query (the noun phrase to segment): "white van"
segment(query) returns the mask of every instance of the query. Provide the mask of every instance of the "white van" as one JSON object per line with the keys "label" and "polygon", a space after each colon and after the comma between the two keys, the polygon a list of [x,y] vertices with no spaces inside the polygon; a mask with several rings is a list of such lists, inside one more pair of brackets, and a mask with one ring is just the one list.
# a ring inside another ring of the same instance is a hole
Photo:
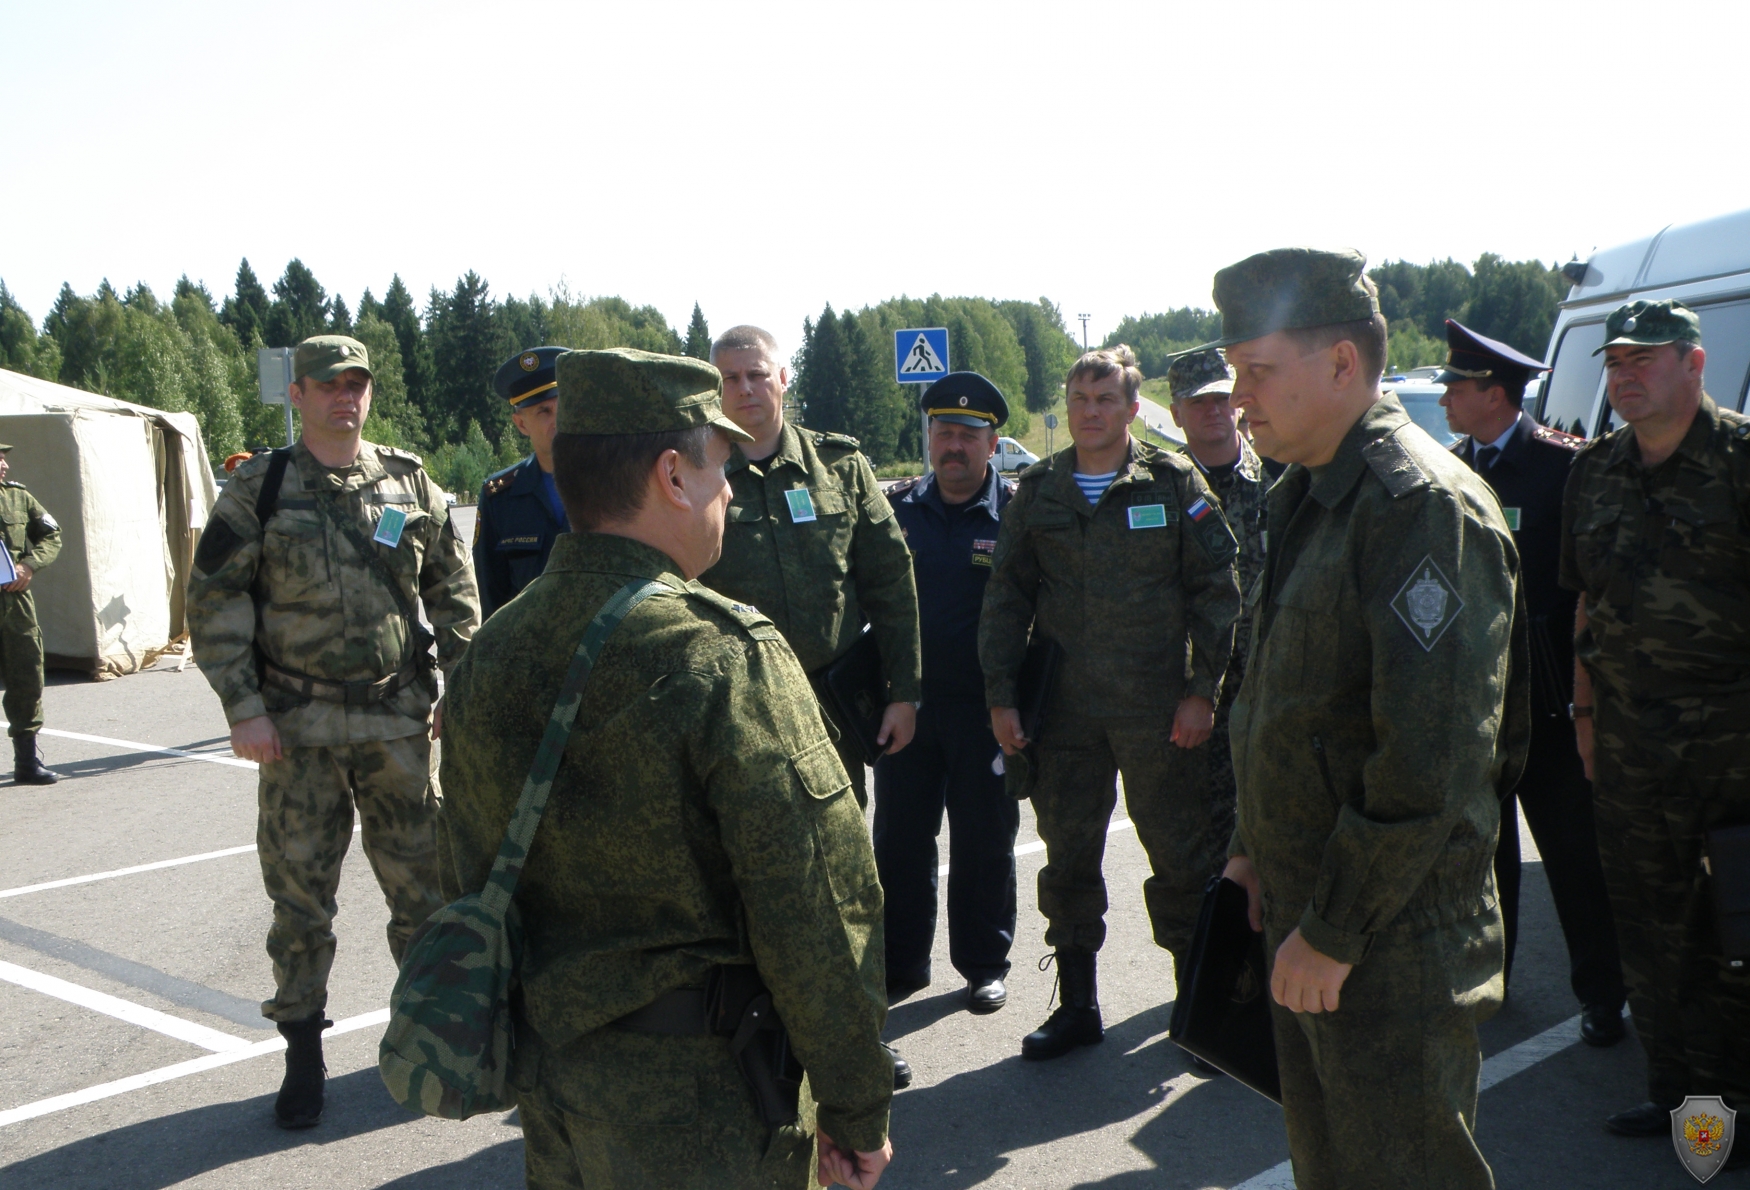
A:
{"label": "white van", "polygon": [[1039,461],[1039,457],[1026,449],[1013,437],[1001,436],[998,440],[994,461],[999,472],[1018,471]]}
{"label": "white van", "polygon": [[1643,239],[1595,253],[1587,262],[1572,261],[1562,269],[1573,285],[1559,311],[1550,346],[1552,369],[1532,405],[1529,389],[1527,403],[1541,423],[1589,438],[1614,426],[1604,394],[1603,356],[1591,354],[1604,342],[1604,320],[1620,305],[1631,300],[1679,299],[1699,315],[1706,354],[1705,389],[1724,408],[1742,411],[1750,378],[1750,209],[1692,224],[1672,226]]}

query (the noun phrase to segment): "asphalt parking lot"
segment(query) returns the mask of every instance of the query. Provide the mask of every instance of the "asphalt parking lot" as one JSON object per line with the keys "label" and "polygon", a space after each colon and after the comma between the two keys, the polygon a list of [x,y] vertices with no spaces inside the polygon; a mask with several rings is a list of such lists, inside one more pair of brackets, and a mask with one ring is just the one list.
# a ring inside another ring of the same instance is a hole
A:
{"label": "asphalt parking lot", "polygon": [[[388,913],[359,850],[349,854],[342,882],[328,1034],[329,1108],[319,1128],[291,1134],[273,1126],[270,1107],[282,1070],[277,1034],[257,1012],[272,983],[262,943],[270,916],[253,851],[255,772],[229,754],[221,711],[198,670],[168,659],[149,672],[99,684],[51,675],[43,751],[66,779],[56,787],[0,787],[0,1187],[63,1190],[174,1187],[471,1188],[521,1185],[521,1138],[512,1115],[458,1123],[414,1118],[391,1102],[375,1074],[375,1053],[394,973],[382,935]],[[934,986],[891,1012],[888,1036],[913,1063],[918,1078],[894,1103],[895,1161],[884,1184],[896,1187],[1255,1187],[1288,1185],[1279,1109],[1231,1081],[1198,1079],[1165,1036],[1173,984],[1168,956],[1151,946],[1140,891],[1146,863],[1133,833],[1120,823],[1109,838],[1110,932],[1100,969],[1107,1042],[1052,1063],[1022,1063],[1018,1039],[1046,1016],[1052,978],[1035,967],[1044,949],[1031,881],[1043,858],[1025,813],[1021,841],[1021,919],[1008,1009],[986,1018],[968,1015],[940,937]],[[1693,1185],[1665,1140],[1629,1141],[1605,1135],[1600,1118],[1642,1098],[1642,1059],[1632,1041],[1603,1052],[1579,1044],[1559,932],[1529,836],[1524,918],[1512,1000],[1485,1028],[1480,1141],[1503,1187],[1673,1188]],[[1713,1185],[1746,1184],[1745,1175],[1720,1175]],[[1380,1144],[1391,1144],[1391,1120],[1380,1120]]]}

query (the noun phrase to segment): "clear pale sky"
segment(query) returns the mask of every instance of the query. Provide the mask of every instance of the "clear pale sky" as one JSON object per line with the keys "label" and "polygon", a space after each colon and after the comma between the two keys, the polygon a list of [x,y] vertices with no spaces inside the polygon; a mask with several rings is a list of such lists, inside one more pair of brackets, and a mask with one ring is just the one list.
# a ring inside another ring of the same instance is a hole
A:
{"label": "clear pale sky", "polygon": [[715,330],[750,320],[795,346],[803,316],[907,293],[1053,299],[1099,337],[1123,315],[1209,301],[1212,271],[1261,249],[1296,243],[1360,247],[1371,259],[1566,258],[1750,203],[1750,102],[1743,85],[1750,3],[1313,3],[667,3],[32,3],[0,2],[0,277],[39,321],[64,280],[80,292],[143,280],[165,295],[184,271],[223,297],[243,256],[269,284],[296,255],[354,308],[366,285],[380,296],[397,270],[419,298],[474,268],[500,296],[569,288],[656,305],[681,329],[697,299]]}

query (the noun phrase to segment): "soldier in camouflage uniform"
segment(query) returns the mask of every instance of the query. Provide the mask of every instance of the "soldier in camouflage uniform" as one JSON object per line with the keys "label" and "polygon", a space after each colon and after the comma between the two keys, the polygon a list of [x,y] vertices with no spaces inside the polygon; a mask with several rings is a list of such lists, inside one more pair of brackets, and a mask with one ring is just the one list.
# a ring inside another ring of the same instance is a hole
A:
{"label": "soldier in camouflage uniform", "polygon": [[[739,448],[728,470],[734,492],[720,560],[700,581],[732,599],[756,606],[778,626],[818,689],[824,670],[853,645],[867,620],[875,637],[889,691],[881,738],[891,754],[906,746],[915,731],[915,705],[921,697],[921,643],[914,578],[904,537],[869,462],[852,437],[789,425],[782,413],[788,375],[771,336],[760,328],[740,325],[725,332],[713,343],[712,361],[724,373],[725,414],[754,439]],[[859,804],[867,805],[865,762],[849,727],[838,724],[838,748]]]}
{"label": "soldier in camouflage uniform", "polygon": [[[1186,437],[1186,453],[1215,493],[1239,545],[1234,567],[1242,596],[1241,613],[1235,627],[1234,646],[1218,699],[1209,749],[1211,804],[1221,838],[1231,837],[1236,793],[1230,742],[1231,708],[1244,679],[1252,619],[1243,598],[1263,571],[1266,538],[1264,526],[1265,496],[1269,484],[1260,459],[1240,427],[1231,403],[1232,373],[1217,348],[1180,354],[1169,366],[1170,413]],[[1193,1057],[1193,1065],[1206,1065]]]}
{"label": "soldier in camouflage uniform", "polygon": [[1,700],[15,752],[15,781],[20,784],[49,785],[57,782],[60,775],[43,766],[36,740],[43,723],[44,654],[33,594],[29,590],[34,574],[57,559],[62,543],[60,526],[21,482],[8,480],[10,444],[0,444],[0,521],[4,522],[5,543],[13,562],[15,578],[0,588],[0,678],[4,678],[5,692]]}
{"label": "soldier in camouflage uniform", "polygon": [[1697,315],[1679,303],[1638,301],[1614,311],[1606,322],[1607,397],[1626,426],[1586,445],[1574,461],[1564,500],[1561,583],[1581,595],[1576,622],[1575,722],[1580,751],[1595,782],[1598,835],[1636,1031],[1647,1054],[1649,1102],[1610,1117],[1607,1127],[1624,1135],[1666,1136],[1672,1109],[1688,1095],[1722,1094],[1742,1109],[1750,1106],[1750,970],[1731,967],[1721,951],[1702,854],[1706,830],[1750,822],[1750,467],[1750,418],[1719,407],[1703,389],[1704,352]]}
{"label": "soldier in camouflage uniform", "polygon": [[[808,1186],[817,1138],[823,1176],[872,1187],[886,1162],[891,1070],[879,1038],[884,1017],[882,893],[863,820],[798,659],[768,617],[692,581],[716,558],[732,491],[723,468],[742,432],[722,416],[718,373],[703,361],[618,349],[561,356],[555,472],[574,532],[558,537],[545,572],[485,625],[448,687],[443,760],[445,819],[455,865],[443,875],[449,898],[483,888],[547,723],[540,709],[557,699],[575,645],[596,613],[630,579],[651,578],[668,589],[639,603],[601,649],[515,896],[525,932],[512,1084],[518,1092],[530,1190],[636,1185],[723,1190]],[[808,1077],[795,1123],[764,1123],[725,1036],[707,1022],[705,989],[751,964],[765,983]]]}
{"label": "soldier in camouflage uniform", "polygon": [[[1038,876],[1038,897],[1062,990],[1062,1006],[1022,1044],[1023,1057],[1049,1059],[1103,1038],[1097,998],[1096,953],[1104,942],[1107,898],[1101,865],[1119,772],[1124,779],[1127,809],[1151,862],[1144,893],[1156,941],[1182,966],[1194,931],[1204,885],[1221,866],[1226,839],[1217,833],[1208,797],[1206,746],[1240,601],[1232,566],[1236,543],[1200,471],[1184,457],[1129,438],[1141,377],[1128,348],[1084,354],[1066,382],[1072,447],[1023,471],[1016,494],[1004,511],[979,626],[979,650],[994,733],[1008,755],[1031,749],[1033,805],[1048,861]],[[1029,641],[1039,633],[1064,649],[1061,674],[1036,741],[1021,735],[1017,684]]]}
{"label": "soldier in camouflage uniform", "polygon": [[221,495],[196,552],[189,592],[190,631],[196,658],[223,705],[236,755],[259,762],[259,858],[275,917],[267,941],[278,991],[262,1008],[288,1039],[287,1072],[275,1110],[281,1125],[300,1128],[316,1123],[322,1108],[321,1030],[336,939],[331,928],[342,859],[352,839],[355,804],[363,821],[363,846],[390,907],[389,947],[397,962],[413,932],[439,904],[429,737],[436,686],[429,636],[409,614],[422,599],[438,646],[435,663],[447,669],[456,663],[479,620],[475,580],[443,495],[413,455],[365,442],[360,434],[370,406],[371,376],[365,346],[343,336],[318,336],[297,345],[290,397],[303,416],[299,443],[240,463]]}
{"label": "soldier in camouflage uniform", "polygon": [[1239,816],[1226,875],[1248,888],[1253,926],[1266,933],[1277,1054],[1296,1185],[1306,1190],[1494,1186],[1474,1139],[1479,1072],[1478,1019],[1500,1004],[1502,939],[1492,874],[1501,785],[1516,781],[1529,731],[1517,554],[1501,509],[1484,482],[1415,427],[1395,397],[1379,393],[1386,329],[1359,253],[1292,249],[1263,253],[1217,273],[1214,291],[1240,406],[1263,454],[1292,464],[1267,497],[1271,543],[1262,578],[1250,594],[1255,620],[1247,676],[1232,715]]}

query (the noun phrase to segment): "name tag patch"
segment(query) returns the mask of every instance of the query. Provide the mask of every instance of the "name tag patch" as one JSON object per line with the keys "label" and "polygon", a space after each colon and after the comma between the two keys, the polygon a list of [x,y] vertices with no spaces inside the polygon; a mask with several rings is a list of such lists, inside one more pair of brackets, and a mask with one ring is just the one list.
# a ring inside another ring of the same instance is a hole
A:
{"label": "name tag patch", "polygon": [[817,517],[815,506],[810,491],[805,488],[786,489],[785,497],[793,523],[799,524],[816,521]]}
{"label": "name tag patch", "polygon": [[975,539],[972,543],[972,551],[970,560],[972,565],[988,568],[993,565],[994,550],[996,545],[995,539]]}
{"label": "name tag patch", "polygon": [[1514,507],[1508,507],[1503,509],[1510,530],[1516,532],[1520,530],[1521,526],[1521,509]]}
{"label": "name tag patch", "polygon": [[385,507],[372,541],[397,549],[407,520],[406,513],[395,507]]}
{"label": "name tag patch", "polygon": [[1167,520],[1164,504],[1150,504],[1131,507],[1127,509],[1129,528],[1133,530],[1165,527]]}

